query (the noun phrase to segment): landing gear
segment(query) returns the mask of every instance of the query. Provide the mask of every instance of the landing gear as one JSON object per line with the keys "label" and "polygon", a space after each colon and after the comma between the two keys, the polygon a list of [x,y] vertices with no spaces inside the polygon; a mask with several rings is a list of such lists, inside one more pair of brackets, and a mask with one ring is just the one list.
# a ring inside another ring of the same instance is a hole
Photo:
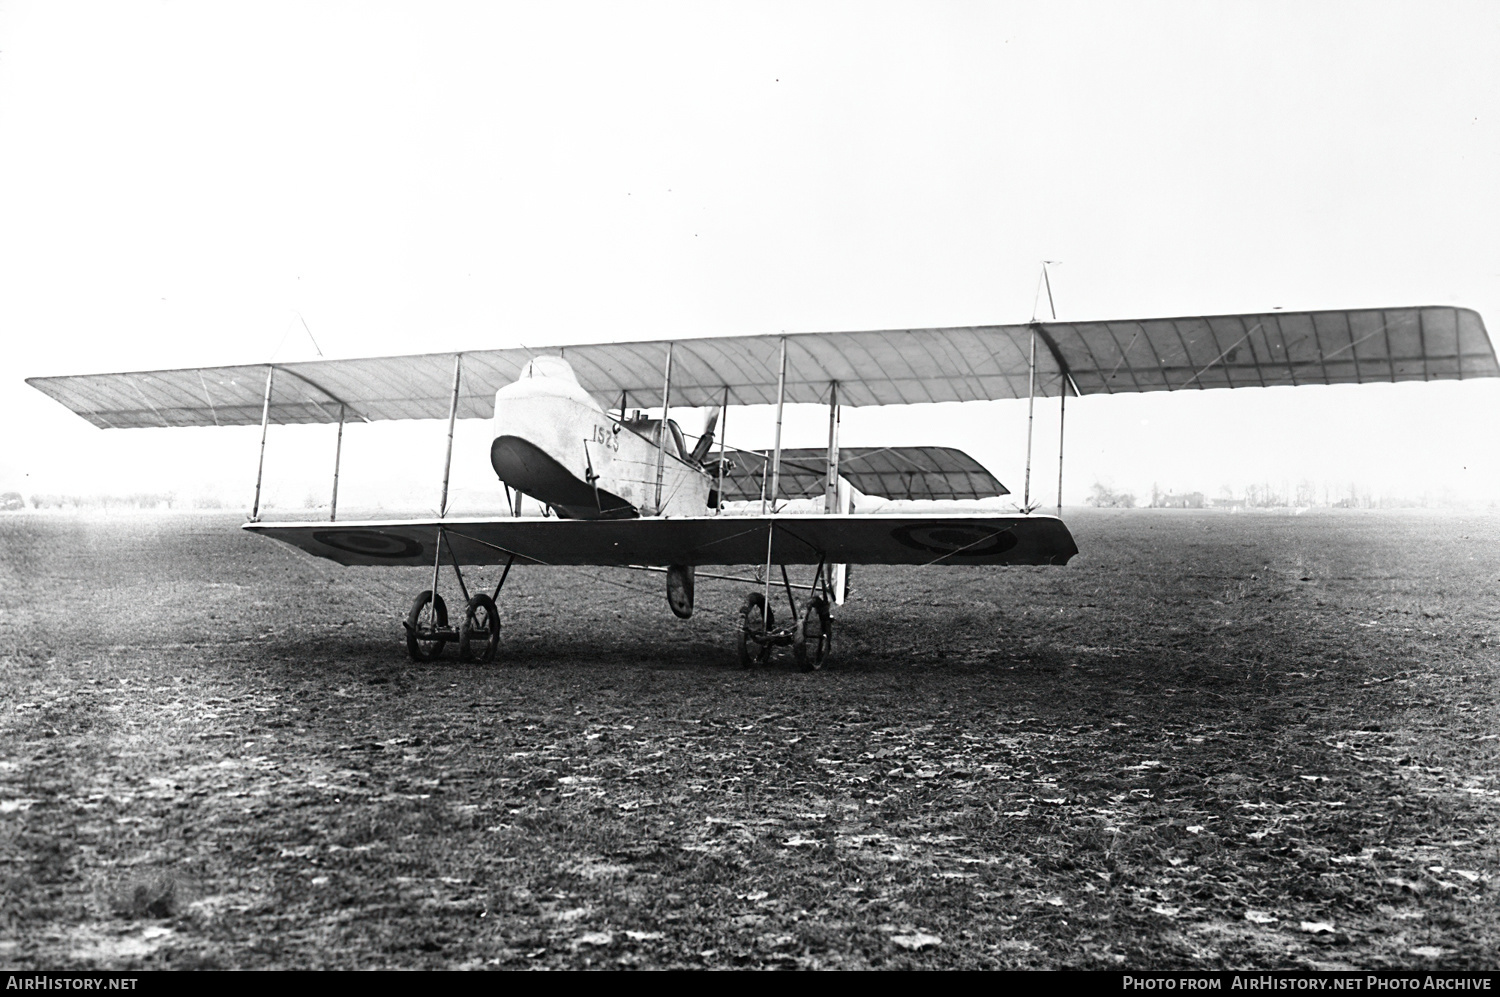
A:
{"label": "landing gear", "polygon": [[444,645],[458,635],[449,629],[446,604],[440,595],[436,595],[430,590],[425,590],[417,595],[404,622],[408,652],[413,660],[419,662],[430,662],[440,658]]}
{"label": "landing gear", "polygon": [[774,640],[774,613],[766,604],[763,595],[757,591],[748,595],[740,613],[741,618],[737,641],[738,654],[741,667],[747,669],[756,664],[765,665],[769,660]]}
{"label": "landing gear", "polygon": [[827,600],[819,596],[814,596],[808,600],[797,623],[792,643],[794,657],[801,671],[819,670],[823,667],[831,648],[832,633],[830,612]]}
{"label": "landing gear", "polygon": [[829,583],[821,564],[812,584],[814,594],[799,608],[792,593],[792,587],[783,567],[783,577],[794,620],[789,627],[776,628],[774,616],[761,592],[750,592],[741,610],[737,644],[740,665],[745,668],[768,663],[776,646],[790,646],[799,670],[810,671],[822,669],[831,656],[833,634]]}
{"label": "landing gear", "polygon": [[445,601],[436,591],[441,560],[434,562],[433,587],[417,595],[403,624],[408,652],[413,661],[425,663],[437,660],[448,643],[457,643],[459,660],[466,663],[490,664],[496,660],[500,641],[501,623],[496,602],[514,563],[515,555],[510,556],[492,595],[481,592],[470,594],[451,547],[440,528],[438,543],[440,551],[446,547],[459,585],[466,599],[462,619],[456,629],[450,626]]}
{"label": "landing gear", "polygon": [[690,618],[693,612],[695,571],[694,566],[673,565],[668,567],[666,576],[667,586],[667,600],[672,611],[678,618],[685,619]]}
{"label": "landing gear", "polygon": [[491,597],[483,593],[476,593],[467,604],[464,618],[459,631],[459,661],[486,664],[494,663],[498,650],[501,626],[496,604]]}

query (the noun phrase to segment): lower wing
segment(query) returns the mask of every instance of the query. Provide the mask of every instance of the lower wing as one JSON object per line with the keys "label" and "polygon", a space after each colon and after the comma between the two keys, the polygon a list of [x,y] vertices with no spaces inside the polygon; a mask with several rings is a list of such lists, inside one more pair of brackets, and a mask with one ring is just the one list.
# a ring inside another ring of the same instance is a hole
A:
{"label": "lower wing", "polygon": [[694,565],[807,564],[829,563],[876,564],[1062,565],[1078,552],[1070,532],[1060,520],[1045,516],[954,515],[929,517],[905,515],[826,515],[822,514],[579,521],[551,519],[463,519],[325,523],[250,523],[242,527],[344,565],[432,565],[438,557],[441,531],[441,561],[466,565],[517,563],[579,566]]}

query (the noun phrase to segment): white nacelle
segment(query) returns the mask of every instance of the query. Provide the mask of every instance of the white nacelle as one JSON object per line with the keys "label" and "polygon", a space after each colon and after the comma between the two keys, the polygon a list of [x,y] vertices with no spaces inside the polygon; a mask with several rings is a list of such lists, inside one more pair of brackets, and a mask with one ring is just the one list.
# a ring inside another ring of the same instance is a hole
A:
{"label": "white nacelle", "polygon": [[[527,364],[518,380],[496,392],[491,463],[504,482],[545,503],[569,518],[626,518],[637,515],[705,515],[711,481],[705,473],[680,458],[670,437],[664,458],[655,442],[621,426],[580,386],[570,365],[562,357],[538,356]],[[657,509],[657,466],[661,459],[661,503]]]}

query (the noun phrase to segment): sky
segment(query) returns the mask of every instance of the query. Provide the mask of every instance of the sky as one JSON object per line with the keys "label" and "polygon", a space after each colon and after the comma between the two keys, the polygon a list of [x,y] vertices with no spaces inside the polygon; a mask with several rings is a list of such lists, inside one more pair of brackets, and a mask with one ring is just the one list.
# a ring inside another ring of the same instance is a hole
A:
{"label": "sky", "polygon": [[[1022,322],[1036,314],[1040,260],[1050,260],[1058,317],[1075,320],[1451,303],[1473,308],[1500,330],[1500,59],[1500,4],[1482,3],[879,3],[256,3],[2,0],[0,25],[0,487],[29,493],[166,491],[249,504],[259,429],[97,430],[23,383],[24,376],[652,338]],[[1500,501],[1500,455],[1492,441],[1500,382],[1445,383],[1198,391],[1069,400],[1063,500],[1078,504],[1095,482],[1135,491],[1293,486]],[[845,445],[942,444],[968,449],[1019,494],[1025,477],[1026,402],[845,410]],[[340,509],[437,505],[446,426],[420,421],[351,427],[346,436]],[[288,510],[327,501],[334,429],[272,426],[266,466],[267,501]],[[498,503],[485,422],[460,424],[454,457],[454,513],[486,511]],[[1057,400],[1038,404],[1032,497],[1056,501]],[[731,412],[730,444],[768,446],[768,411]],[[826,414],[789,412],[787,446],[821,444]]]}

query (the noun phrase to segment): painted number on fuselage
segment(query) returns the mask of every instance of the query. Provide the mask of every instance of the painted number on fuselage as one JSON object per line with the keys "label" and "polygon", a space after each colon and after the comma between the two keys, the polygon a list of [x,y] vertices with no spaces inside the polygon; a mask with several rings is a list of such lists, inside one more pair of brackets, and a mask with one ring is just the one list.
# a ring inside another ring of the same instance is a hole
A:
{"label": "painted number on fuselage", "polygon": [[618,452],[619,446],[618,433],[596,424],[593,428],[593,438],[592,442],[597,443],[613,451]]}

